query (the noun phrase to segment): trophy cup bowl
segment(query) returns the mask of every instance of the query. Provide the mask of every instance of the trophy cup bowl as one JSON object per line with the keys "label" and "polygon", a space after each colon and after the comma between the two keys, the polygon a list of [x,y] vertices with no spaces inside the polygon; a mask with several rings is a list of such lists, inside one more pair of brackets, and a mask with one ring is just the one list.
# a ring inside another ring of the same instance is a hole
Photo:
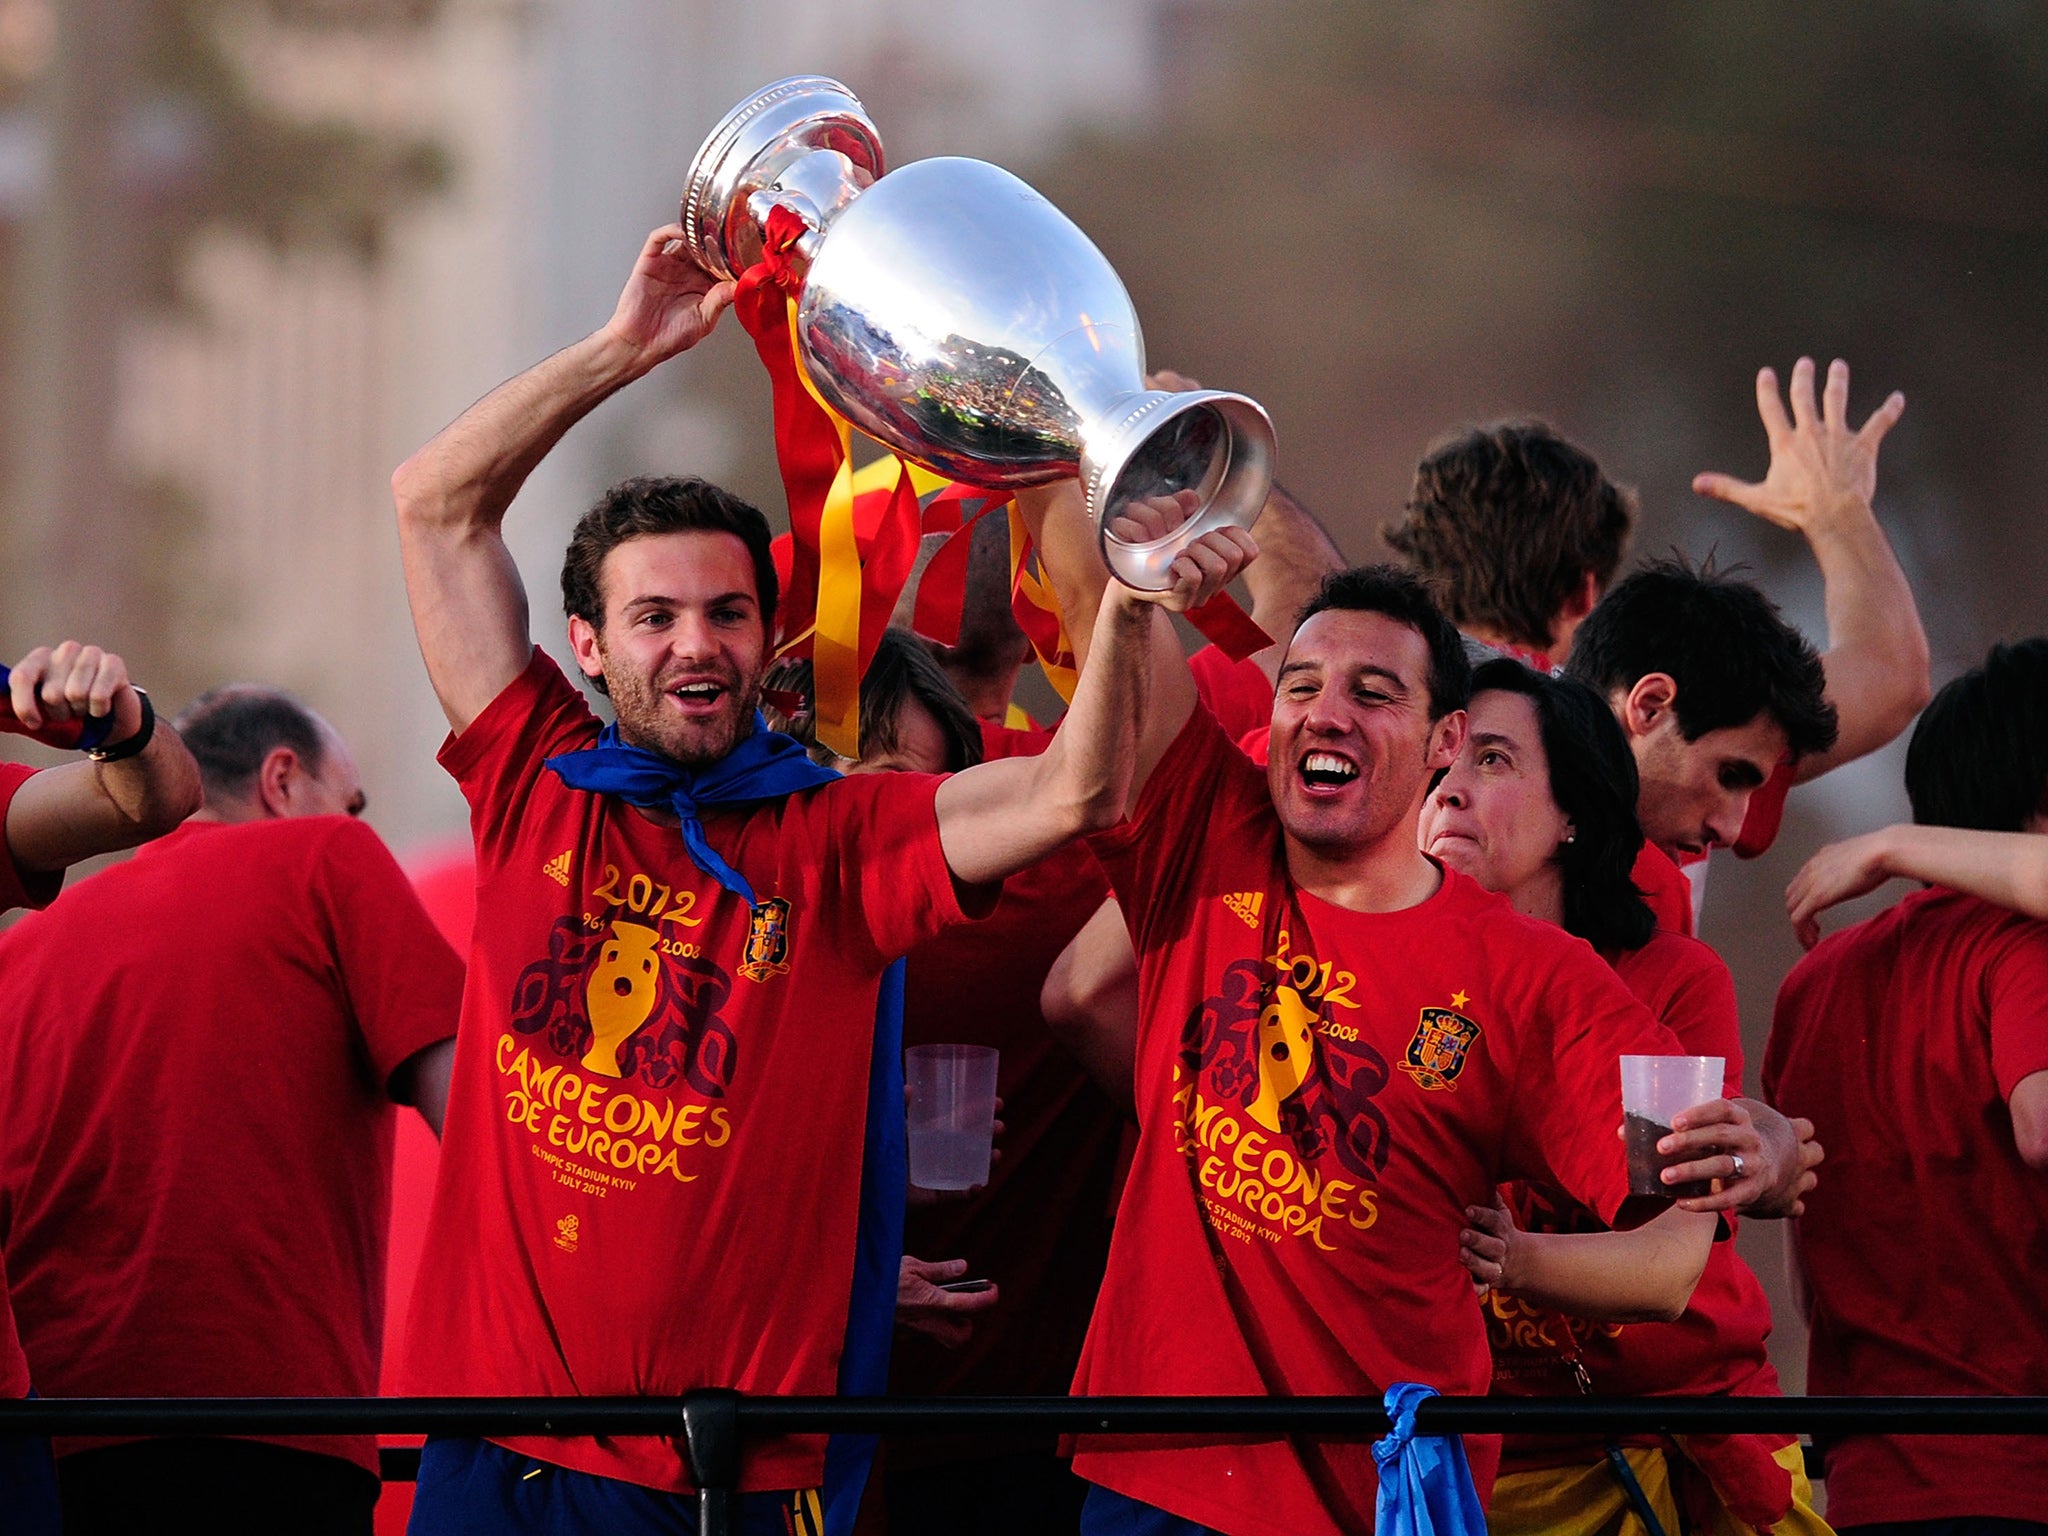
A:
{"label": "trophy cup bowl", "polygon": [[[1135,589],[1165,589],[1173,559],[1200,535],[1220,526],[1249,527],[1264,507],[1276,448],[1272,424],[1259,404],[1234,392],[1146,390],[1143,336],[1126,290],[1105,258],[1074,224],[1018,177],[982,161],[941,156],[885,172],[880,136],[856,97],[837,81],[807,75],[772,84],[735,108],[706,139],[689,172],[681,216],[691,256],[717,277],[735,277],[761,256],[763,226],[778,204],[798,214],[808,228],[788,258],[800,281],[795,333],[803,364],[817,392],[852,424],[906,457],[959,482],[998,491],[1078,476],[1110,572]],[[1184,491],[1200,498],[1192,514],[1163,539],[1123,541],[1110,528],[1130,502]]]}

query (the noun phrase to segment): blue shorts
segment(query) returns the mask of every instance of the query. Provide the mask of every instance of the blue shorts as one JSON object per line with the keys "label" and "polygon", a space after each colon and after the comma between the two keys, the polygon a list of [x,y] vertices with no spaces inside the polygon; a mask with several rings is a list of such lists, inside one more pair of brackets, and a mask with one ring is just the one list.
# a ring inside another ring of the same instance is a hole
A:
{"label": "blue shorts", "polygon": [[1080,1536],[1219,1536],[1212,1529],[1098,1485],[1092,1485],[1087,1494],[1081,1517]]}
{"label": "blue shorts", "polygon": [[[696,1536],[698,1501],[696,1494],[669,1492],[555,1466],[476,1438],[429,1438],[423,1450],[408,1536],[582,1536],[595,1531],[611,1536]],[[733,1536],[822,1536],[822,1517],[816,1490],[740,1494]]]}

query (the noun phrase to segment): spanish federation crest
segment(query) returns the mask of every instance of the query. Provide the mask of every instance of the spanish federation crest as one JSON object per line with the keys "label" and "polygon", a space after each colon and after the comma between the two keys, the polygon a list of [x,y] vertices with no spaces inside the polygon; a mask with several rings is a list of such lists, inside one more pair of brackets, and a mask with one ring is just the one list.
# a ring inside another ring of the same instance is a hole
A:
{"label": "spanish federation crest", "polygon": [[764,982],[788,970],[790,902],[777,896],[760,901],[752,908],[743,961],[738,970],[740,975],[755,982]]}
{"label": "spanish federation crest", "polygon": [[1455,1081],[1466,1065],[1469,1050],[1482,1031],[1476,1022],[1449,1008],[1428,1007],[1421,1010],[1418,1027],[1399,1066],[1425,1090],[1455,1091]]}

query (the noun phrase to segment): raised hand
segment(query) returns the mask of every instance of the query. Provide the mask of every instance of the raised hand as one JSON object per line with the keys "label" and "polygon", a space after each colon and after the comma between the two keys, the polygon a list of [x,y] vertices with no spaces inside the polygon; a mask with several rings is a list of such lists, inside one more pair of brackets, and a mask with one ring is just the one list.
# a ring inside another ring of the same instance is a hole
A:
{"label": "raised hand", "polygon": [[130,681],[124,659],[100,647],[67,640],[56,647],[36,647],[11,669],[7,687],[14,716],[30,731],[77,719],[116,716],[108,739],[117,741],[133,734],[141,725],[141,701]]}
{"label": "raised hand", "polygon": [[684,232],[680,224],[669,224],[650,232],[605,331],[639,353],[644,367],[650,367],[691,348],[711,331],[736,292],[736,283],[716,280],[692,260],[683,241]]}
{"label": "raised hand", "polygon": [[[1258,545],[1247,530],[1225,526],[1206,533],[1181,552],[1168,570],[1173,584],[1161,591],[1140,591],[1119,585],[1115,589],[1128,599],[1153,603],[1175,612],[1185,612],[1219,595],[1258,556]],[[1108,528],[1113,536],[1129,543],[1143,544],[1165,538],[1195,514],[1202,498],[1192,490],[1129,501]]]}
{"label": "raised hand", "polygon": [[1700,473],[1693,481],[1694,492],[1732,503],[1783,528],[1811,535],[1815,524],[1847,505],[1866,511],[1874,494],[1879,444],[1904,413],[1904,394],[1894,391],[1858,429],[1851,430],[1847,417],[1850,368],[1839,358],[1830,365],[1824,392],[1816,403],[1813,359],[1801,357],[1792,369],[1789,417],[1773,368],[1760,369],[1756,383],[1758,408],[1770,446],[1770,462],[1763,481],[1749,483],[1721,473]]}

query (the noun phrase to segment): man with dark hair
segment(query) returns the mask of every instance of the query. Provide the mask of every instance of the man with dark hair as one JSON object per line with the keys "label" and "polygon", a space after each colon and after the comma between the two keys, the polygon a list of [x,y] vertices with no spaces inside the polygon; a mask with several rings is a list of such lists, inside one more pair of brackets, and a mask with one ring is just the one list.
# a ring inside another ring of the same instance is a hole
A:
{"label": "man with dark hair", "polygon": [[[1828,1394],[2020,1396],[2048,1395],[2048,1312],[2041,1306],[2040,1277],[2048,1261],[2048,924],[1970,893],[1963,878],[1917,891],[1882,914],[1817,943],[1781,987],[1764,1065],[1765,1092],[1786,1111],[1813,1118],[1836,1152],[1796,1232],[1808,1292],[1808,1390]],[[1983,666],[1947,685],[1923,713],[1909,748],[1906,777],[1916,822],[1962,845],[2039,840],[2048,816],[2048,639],[1994,647]],[[1843,1532],[2048,1533],[2048,1461],[2036,1436],[1848,1436],[1826,1444],[1829,1518]]]}
{"label": "man with dark hair", "polygon": [[[282,693],[241,685],[205,694],[176,721],[197,759],[206,804],[185,826],[0,936],[0,1200],[23,1348],[43,1389],[68,1396],[362,1396],[376,1392],[382,1333],[385,1243],[396,1104],[415,1104],[438,1129],[461,985],[460,967],[382,842],[357,819],[365,799],[353,758],[334,729]],[[72,1536],[174,1525],[367,1533],[379,1488],[375,1442],[280,1435],[246,1439],[79,1441],[59,1445],[58,1473]]]}
{"label": "man with dark hair", "polygon": [[[1256,769],[1202,708],[1184,664],[1155,668],[1130,820],[1092,841],[1117,890],[1139,961],[1134,1093],[1141,1135],[1114,1229],[1108,1272],[1075,1382],[1076,1393],[1379,1394],[1401,1380],[1480,1393],[1491,1375],[1484,1329],[1455,1249],[1467,1205],[1490,1203],[1495,1185],[1517,1175],[1550,1179],[1611,1220],[1625,1204],[1617,1056],[1678,1046],[1585,945],[1528,918],[1418,851],[1416,822],[1432,776],[1458,754],[1470,671],[1457,635],[1413,575],[1384,566],[1327,579],[1287,649],[1272,710],[1268,765]],[[1074,1469],[1092,1484],[1082,1530],[1284,1536],[1371,1529],[1377,1473],[1364,1445],[1235,1436],[1158,1442],[1081,1440]],[[1734,1207],[1757,1194],[1759,1169],[1740,1179],[1716,1132],[1685,1132],[1696,1176],[1730,1181],[1693,1211]],[[1479,1484],[1490,1483],[1497,1441],[1470,1442]],[[1084,615],[1092,593],[1066,583],[1063,610]],[[1041,548],[1085,539],[1085,526],[1055,537],[1051,509]]]}
{"label": "man with dark hair", "polygon": [[[1177,564],[1171,593],[1120,595],[1101,607],[1103,665],[1084,672],[1066,725],[1043,756],[983,764],[945,779],[907,773],[835,778],[757,716],[776,599],[760,515],[720,493],[670,499],[717,508],[723,523],[591,513],[571,543],[590,580],[565,579],[569,646],[585,679],[602,679],[618,719],[605,729],[530,635],[525,594],[500,529],[519,487],[562,434],[608,396],[703,339],[735,292],[691,264],[674,224],[649,236],[609,323],[489,394],[399,468],[393,482],[409,595],[427,669],[453,732],[441,755],[472,804],[481,897],[447,1143],[408,1330],[409,1385],[425,1393],[671,1393],[711,1385],[761,1392],[825,1393],[873,1381],[896,1292],[902,1163],[879,1155],[902,1132],[896,959],[989,903],[1001,879],[1121,814],[1160,604],[1182,608],[1221,589],[1255,552],[1241,531],[1209,533]],[[428,1442],[413,1518],[415,1531],[539,1531],[570,1522],[691,1529],[690,1475],[675,1441],[652,1438]],[[860,1487],[815,1438],[749,1439],[740,1475],[744,1529],[816,1529],[829,1466],[836,1528]],[[880,1303],[881,1349],[848,1332],[872,1324]]]}
{"label": "man with dark hair", "polygon": [[1738,838],[1750,802],[1781,761],[1817,756],[1835,745],[1837,713],[1825,696],[1826,678],[1819,655],[1755,587],[1732,576],[1674,561],[1651,562],[1616,585],[1580,627],[1566,671],[1608,700],[1630,741],[1642,780],[1637,812],[1647,839],[1674,862],[1695,859]]}
{"label": "man with dark hair", "polygon": [[[176,732],[159,727],[146,695],[130,682],[123,658],[99,647],[67,641],[56,647],[36,647],[0,679],[0,728],[65,749],[84,748],[89,760],[39,771],[12,762],[0,763],[0,911],[46,907],[57,897],[67,866],[92,856],[123,850],[172,830],[201,803],[198,774]],[[21,1536],[55,1536],[62,1526],[48,1440],[43,1437],[0,1437],[0,1506]],[[31,1372],[16,1335],[4,1264],[0,1262],[0,1398],[19,1399],[31,1392]],[[0,1248],[4,1248],[7,1224],[0,1215]]]}
{"label": "man with dark hair", "polygon": [[1387,544],[1434,585],[1451,620],[1475,640],[1528,659],[1562,657],[1570,652],[1574,631],[1614,578],[1637,516],[1634,492],[1609,481],[1593,458],[1540,421],[1514,421],[1473,428],[1437,442],[1418,465],[1405,517],[1381,529]]}

